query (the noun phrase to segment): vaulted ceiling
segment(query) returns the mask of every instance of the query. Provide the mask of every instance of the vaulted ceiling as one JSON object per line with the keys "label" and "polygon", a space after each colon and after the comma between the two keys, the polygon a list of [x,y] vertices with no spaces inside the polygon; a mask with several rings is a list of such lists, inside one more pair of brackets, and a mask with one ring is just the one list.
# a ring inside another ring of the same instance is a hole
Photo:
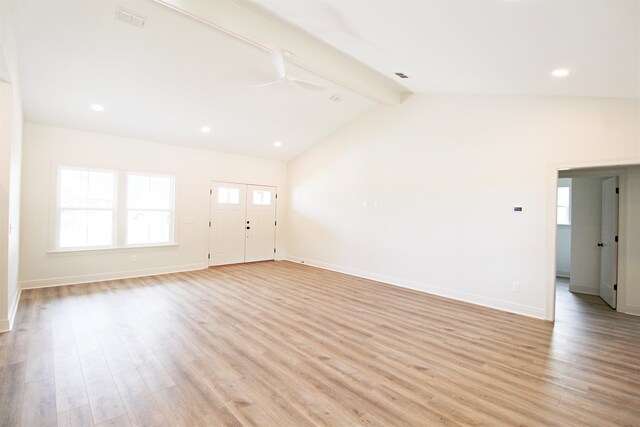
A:
{"label": "vaulted ceiling", "polygon": [[[376,102],[290,63],[289,70],[295,77],[319,83],[327,87],[326,91],[316,92],[293,87],[277,86],[256,88],[251,85],[274,80],[276,75],[268,52],[151,0],[123,1],[39,1],[15,3],[19,62],[25,117],[29,121],[167,143],[282,160],[290,159],[374,106]],[[116,13],[121,7],[145,18],[144,28],[140,29],[117,20]],[[89,109],[92,104],[102,104],[104,111],[96,112]],[[208,134],[200,132],[203,126],[211,128]],[[339,103],[329,99],[334,95],[341,97]],[[274,147],[274,141],[282,141],[282,147]]]}
{"label": "vaulted ceiling", "polygon": [[[527,0],[455,0],[404,1],[374,0],[361,1],[337,0],[256,0],[262,7],[390,77],[396,72],[403,72],[410,78],[399,81],[412,92],[435,93],[466,93],[627,98],[638,98],[640,94],[640,2],[636,0],[579,1],[565,0],[549,1]],[[571,72],[569,77],[562,79],[553,78],[550,73],[556,68],[568,68]]]}
{"label": "vaulted ceiling", "polygon": [[[638,99],[640,95],[640,1],[618,1],[417,1],[273,0],[204,2],[195,0],[15,1],[19,65],[26,120],[35,122],[199,148],[288,161],[378,104],[400,103],[405,92],[609,97]],[[326,90],[318,92],[278,85],[256,89],[253,85],[275,79],[275,71],[266,47],[277,46],[288,51],[288,69],[294,76],[327,86]],[[143,29],[118,20],[117,11],[123,8],[144,18]],[[551,76],[552,69],[569,68],[572,74],[560,79]],[[91,111],[91,104],[104,105],[104,112]],[[401,80],[395,73],[403,72],[410,78]],[[200,132],[202,127],[211,128],[209,133]]]}

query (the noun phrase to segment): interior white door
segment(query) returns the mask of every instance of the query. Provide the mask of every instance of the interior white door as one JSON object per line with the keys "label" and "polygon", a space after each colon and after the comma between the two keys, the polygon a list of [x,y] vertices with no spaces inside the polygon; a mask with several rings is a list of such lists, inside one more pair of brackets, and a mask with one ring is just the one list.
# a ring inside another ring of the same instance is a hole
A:
{"label": "interior white door", "polygon": [[211,224],[210,231],[209,266],[241,263],[245,261],[245,245],[246,235],[245,231],[246,211],[246,185],[229,183],[213,182],[211,190],[210,211]]}
{"label": "interior white door", "polygon": [[612,177],[604,180],[602,184],[602,217],[601,240],[599,244],[601,255],[600,282],[600,295],[603,300],[613,308],[616,308],[617,296],[617,270],[618,248],[617,238],[618,232],[618,196],[617,192],[618,184],[618,177]]}
{"label": "interior white door", "polygon": [[271,260],[275,259],[276,201],[276,187],[247,185],[247,218],[246,223],[247,227],[246,241],[245,262]]}

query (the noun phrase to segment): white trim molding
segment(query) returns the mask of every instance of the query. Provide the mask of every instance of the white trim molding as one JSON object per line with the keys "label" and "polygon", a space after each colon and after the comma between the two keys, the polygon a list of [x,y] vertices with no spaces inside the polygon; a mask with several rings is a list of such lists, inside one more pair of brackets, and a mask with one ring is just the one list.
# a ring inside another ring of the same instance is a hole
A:
{"label": "white trim molding", "polygon": [[405,288],[469,303],[539,319],[545,319],[545,311],[544,309],[476,295],[415,281],[389,276],[382,275],[366,271],[341,266],[323,262],[289,255],[285,260],[307,265],[376,281],[391,285]]}
{"label": "white trim molding", "polygon": [[115,280],[142,277],[191,271],[207,269],[207,262],[199,263],[152,268],[114,272],[90,274],[86,275],[57,277],[53,278],[27,280],[21,282],[21,289],[29,289],[88,283],[110,280]]}
{"label": "white trim molding", "polygon": [[621,310],[618,310],[625,314],[637,316],[640,316],[640,307],[639,307],[627,305]]}
{"label": "white trim molding", "polygon": [[22,291],[21,287],[16,294],[16,295],[9,310],[8,321],[8,327],[11,331],[14,327],[16,314],[17,312],[20,299]]}

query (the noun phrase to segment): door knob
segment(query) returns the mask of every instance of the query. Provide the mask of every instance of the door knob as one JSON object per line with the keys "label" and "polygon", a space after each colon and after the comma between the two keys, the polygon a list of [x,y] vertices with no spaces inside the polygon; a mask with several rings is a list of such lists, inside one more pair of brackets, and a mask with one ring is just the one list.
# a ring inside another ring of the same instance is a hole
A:
{"label": "door knob", "polygon": [[602,247],[605,245],[602,243],[598,243],[597,245],[598,247]]}

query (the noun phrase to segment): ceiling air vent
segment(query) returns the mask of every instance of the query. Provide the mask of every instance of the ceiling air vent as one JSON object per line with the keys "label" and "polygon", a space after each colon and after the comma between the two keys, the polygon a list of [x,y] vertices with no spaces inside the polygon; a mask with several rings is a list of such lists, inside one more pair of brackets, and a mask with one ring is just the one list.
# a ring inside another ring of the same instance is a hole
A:
{"label": "ceiling air vent", "polygon": [[407,79],[409,77],[403,73],[399,72],[398,72],[396,73],[395,74],[395,75],[403,79]]}
{"label": "ceiling air vent", "polygon": [[118,8],[116,15],[116,18],[120,21],[133,26],[137,28],[142,29],[145,23],[145,18],[142,16],[122,8]]}

